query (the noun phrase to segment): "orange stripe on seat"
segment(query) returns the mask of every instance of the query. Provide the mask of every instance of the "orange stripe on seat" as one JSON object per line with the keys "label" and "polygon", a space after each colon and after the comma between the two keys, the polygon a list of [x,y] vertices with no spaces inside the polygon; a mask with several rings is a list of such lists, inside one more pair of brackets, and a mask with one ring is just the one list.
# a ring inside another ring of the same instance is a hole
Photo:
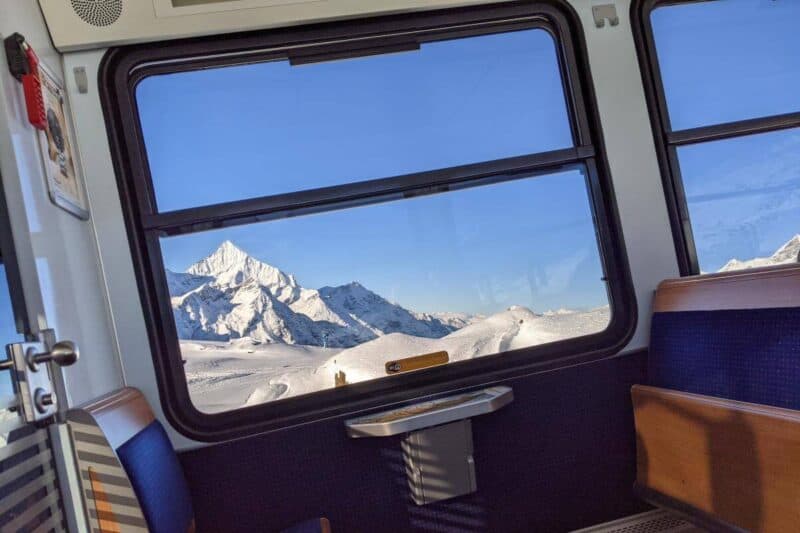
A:
{"label": "orange stripe on seat", "polygon": [[98,525],[101,533],[121,533],[121,528],[114,515],[111,504],[108,500],[107,495],[102,484],[96,474],[93,468],[89,466],[88,472],[93,495],[97,512]]}

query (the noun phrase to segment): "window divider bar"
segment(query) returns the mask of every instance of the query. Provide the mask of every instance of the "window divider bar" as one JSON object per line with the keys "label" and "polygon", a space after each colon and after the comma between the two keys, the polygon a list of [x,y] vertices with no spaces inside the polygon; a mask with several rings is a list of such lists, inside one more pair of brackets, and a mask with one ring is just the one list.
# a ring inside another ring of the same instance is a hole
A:
{"label": "window divider bar", "polygon": [[700,127],[666,133],[667,142],[671,145],[678,146],[702,142],[721,140],[734,137],[768,132],[796,127],[800,127],[800,112],[784,114]]}
{"label": "window divider bar", "polygon": [[418,191],[423,193],[436,192],[435,188],[499,176],[509,176],[546,170],[554,170],[567,164],[580,162],[595,155],[595,149],[590,146],[582,146],[492,161],[340,185],[268,196],[142,216],[142,224],[145,231],[157,230],[169,235],[181,234],[190,231],[199,231],[198,227],[209,229],[241,223],[271,219],[277,213],[283,214],[323,210],[322,206],[342,205],[351,206],[370,199]]}

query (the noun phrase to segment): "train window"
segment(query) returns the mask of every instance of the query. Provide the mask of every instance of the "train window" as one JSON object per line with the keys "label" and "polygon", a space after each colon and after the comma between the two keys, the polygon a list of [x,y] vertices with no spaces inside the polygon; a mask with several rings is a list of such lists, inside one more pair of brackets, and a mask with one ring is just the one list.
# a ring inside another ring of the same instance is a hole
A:
{"label": "train window", "polygon": [[119,152],[120,182],[164,404],[178,426],[196,438],[221,438],[249,427],[274,427],[355,405],[377,404],[485,381],[491,377],[598,357],[615,351],[634,328],[632,293],[604,162],[569,21],[560,10],[539,4],[453,11],[302,30],[118,50],[107,56],[106,114]]}
{"label": "train window", "polygon": [[792,23],[800,17],[800,3],[765,0],[741,0],[679,3],[645,0],[641,54],[649,61],[646,76],[652,90],[651,106],[657,113],[658,140],[663,150],[662,167],[668,176],[668,194],[673,205],[674,224],[687,273],[715,272],[796,262],[800,255],[800,158],[800,94],[794,88],[800,84],[800,39]]}

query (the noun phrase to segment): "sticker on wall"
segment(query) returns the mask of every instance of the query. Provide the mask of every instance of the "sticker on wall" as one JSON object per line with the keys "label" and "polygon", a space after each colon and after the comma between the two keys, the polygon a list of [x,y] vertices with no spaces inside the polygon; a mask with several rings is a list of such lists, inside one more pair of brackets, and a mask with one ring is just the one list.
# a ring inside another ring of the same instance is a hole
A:
{"label": "sticker on wall", "polygon": [[75,155],[75,146],[72,139],[71,126],[64,106],[65,92],[62,84],[40,62],[39,70],[46,121],[46,128],[40,132],[40,142],[46,177],[49,197],[53,203],[79,218],[85,220],[89,218],[87,203],[83,185],[79,177]]}

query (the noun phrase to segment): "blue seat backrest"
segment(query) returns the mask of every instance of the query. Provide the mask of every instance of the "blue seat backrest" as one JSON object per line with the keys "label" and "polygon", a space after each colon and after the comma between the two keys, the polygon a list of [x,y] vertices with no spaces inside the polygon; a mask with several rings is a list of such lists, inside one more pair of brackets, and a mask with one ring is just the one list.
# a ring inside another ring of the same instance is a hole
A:
{"label": "blue seat backrest", "polygon": [[800,410],[800,265],[773,269],[749,271],[677,279],[663,282],[656,293],[651,333],[649,360],[649,384],[663,388]]}
{"label": "blue seat backrest", "polygon": [[153,533],[186,533],[193,529],[193,512],[189,488],[177,456],[163,427],[158,421],[154,420],[122,445],[117,448],[117,454],[129,478],[140,504],[149,529]]}

